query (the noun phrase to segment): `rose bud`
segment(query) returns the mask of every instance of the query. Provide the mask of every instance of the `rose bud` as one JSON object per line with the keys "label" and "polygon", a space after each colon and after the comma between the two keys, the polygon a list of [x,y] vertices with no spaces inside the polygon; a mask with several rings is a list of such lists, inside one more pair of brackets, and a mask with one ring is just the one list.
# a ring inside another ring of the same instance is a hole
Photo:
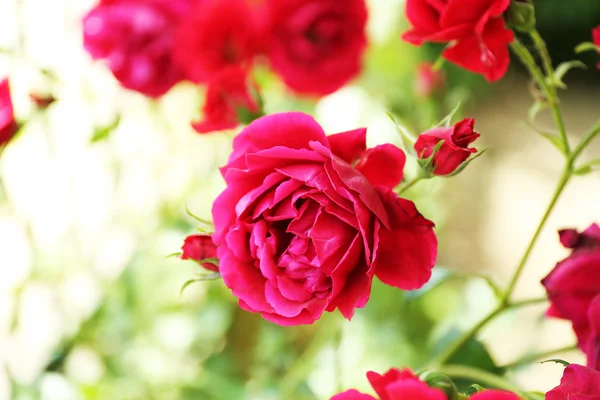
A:
{"label": "rose bud", "polygon": [[442,70],[438,70],[434,69],[433,64],[428,62],[425,62],[418,65],[416,73],[415,85],[414,89],[417,96],[422,97],[429,97],[441,92],[445,85],[445,76]]}
{"label": "rose bud", "polygon": [[248,123],[260,115],[260,108],[258,103],[253,96],[250,90],[251,83],[247,73],[243,68],[231,67],[221,73],[209,83],[206,94],[205,102],[202,111],[202,121],[193,123],[192,126],[197,132],[202,133],[235,128],[241,123]]}
{"label": "rose bud", "polygon": [[[366,374],[371,385],[381,400],[411,399],[428,400],[447,400],[446,395],[441,389],[430,387],[422,381],[408,369],[401,370],[393,368],[383,375],[370,371]],[[335,395],[329,400],[377,400],[375,397],[361,393],[355,390],[351,390]]]}
{"label": "rose bud", "polygon": [[217,254],[216,247],[212,241],[211,235],[205,234],[193,234],[186,238],[182,247],[183,254],[181,256],[181,260],[192,260],[197,262],[205,269],[215,272],[219,272],[219,266],[212,262],[201,262],[204,260],[217,259]]}
{"label": "rose bud", "polygon": [[420,373],[419,378],[430,387],[437,388],[443,390],[448,400],[458,400],[458,390],[456,386],[450,377],[446,375],[435,371],[427,370]]}
{"label": "rose bud", "polygon": [[0,80],[0,148],[6,145],[14,136],[20,128],[15,119],[10,90],[8,79]]}
{"label": "rose bud", "polygon": [[581,233],[571,229],[560,231],[560,240],[564,246],[574,250],[567,258],[558,263],[548,276],[543,279],[542,283],[546,289],[551,306],[547,312],[548,316],[570,320],[577,336],[579,347],[587,356],[587,364],[589,368],[600,369],[600,227],[594,224]]}
{"label": "rose bud", "polygon": [[[592,30],[592,35],[593,43],[598,47],[600,47],[600,25]],[[600,71],[600,63],[599,64],[598,62],[597,67]]]}
{"label": "rose bud", "polygon": [[[415,143],[414,148],[419,159],[428,159],[433,155],[431,167],[434,175],[442,176],[451,174],[457,170],[472,154],[478,151],[474,148],[467,147],[481,135],[474,131],[474,119],[465,119],[455,124],[453,127],[437,127],[420,134]],[[441,140],[445,140],[438,150],[433,154],[436,147]]]}
{"label": "rose bud", "polygon": [[562,377],[560,385],[546,393],[546,400],[569,400],[600,399],[600,372],[575,364],[571,364],[566,367]]}

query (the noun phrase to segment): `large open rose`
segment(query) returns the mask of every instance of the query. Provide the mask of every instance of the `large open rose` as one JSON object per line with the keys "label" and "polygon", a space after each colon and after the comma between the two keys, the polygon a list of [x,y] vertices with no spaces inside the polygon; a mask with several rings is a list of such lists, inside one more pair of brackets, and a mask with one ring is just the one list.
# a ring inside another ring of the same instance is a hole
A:
{"label": "large open rose", "polygon": [[[390,189],[401,181],[405,157],[401,150],[391,144],[365,150],[365,128],[327,137],[312,117],[301,113],[283,113],[263,117],[253,122],[235,139],[233,152],[222,172],[228,186],[213,204],[214,233],[213,240],[218,247],[219,269],[225,283],[239,299],[240,306],[249,311],[261,313],[264,318],[282,325],[314,323],[325,311],[337,309],[347,318],[351,318],[355,308],[364,306],[369,297],[372,278],[376,276],[385,283],[404,289],[420,288],[429,279],[437,254],[437,242],[432,223],[421,216],[411,201],[400,198]],[[356,169],[350,164],[358,160]]]}

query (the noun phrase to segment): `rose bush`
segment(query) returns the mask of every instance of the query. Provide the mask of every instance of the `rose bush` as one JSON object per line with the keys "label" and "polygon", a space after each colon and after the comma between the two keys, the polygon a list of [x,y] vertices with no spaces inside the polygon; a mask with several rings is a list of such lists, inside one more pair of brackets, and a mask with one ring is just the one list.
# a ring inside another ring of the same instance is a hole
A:
{"label": "rose bush", "polygon": [[591,400],[600,398],[600,372],[575,364],[569,364],[565,369],[560,385],[550,391],[546,395],[546,400]]}
{"label": "rose bush", "polygon": [[406,15],[413,28],[403,35],[404,40],[417,45],[421,45],[425,42],[446,43],[451,44],[443,52],[443,57],[470,71],[484,75],[488,81],[494,81],[500,79],[506,72],[510,61],[508,45],[514,38],[512,31],[506,28],[502,15],[508,8],[511,0],[485,0],[476,2],[464,0],[408,0],[406,4]]}
{"label": "rose bush", "polygon": [[172,53],[175,42],[175,33],[182,15],[187,12],[191,0],[103,0],[86,15],[83,22],[84,46],[94,60],[103,59],[118,81],[126,88],[137,91],[151,97],[159,97],[184,78],[183,72],[173,59]]}
{"label": "rose bush", "polygon": [[177,33],[177,40],[174,49],[174,56],[188,78],[197,83],[206,83],[213,79],[226,68],[234,66],[247,67],[251,65],[254,57],[262,46],[259,23],[256,14],[245,0],[204,0],[196,2],[189,15],[182,21]]}
{"label": "rose bush", "polygon": [[335,0],[267,0],[269,26],[268,31],[268,56],[273,69],[280,75],[287,86],[299,93],[318,95],[330,94],[340,88],[360,72],[362,65],[362,57],[367,45],[366,31],[367,11],[365,0],[347,0],[342,2]]}
{"label": "rose bush", "polygon": [[546,289],[551,305],[547,313],[550,316],[570,320],[578,339],[579,347],[586,353],[589,367],[600,370],[600,227],[594,224],[581,233],[572,229],[560,231],[560,242],[567,248],[573,249],[572,253],[565,259],[557,264],[547,277],[543,278],[542,283]]}
{"label": "rose bush", "polygon": [[418,157],[423,159],[428,158],[432,155],[437,144],[443,139],[444,142],[433,157],[433,175],[447,175],[456,171],[472,154],[478,151],[474,148],[467,147],[481,135],[474,131],[474,119],[465,119],[455,124],[453,127],[437,127],[420,134],[415,143],[414,148]]}
{"label": "rose bush", "polygon": [[[218,248],[219,268],[225,283],[239,299],[240,306],[249,311],[261,313],[264,318],[281,325],[309,324],[318,319],[323,312],[338,309],[348,319],[352,317],[355,308],[364,306],[369,298],[372,278],[376,276],[385,283],[403,289],[419,289],[429,278],[437,256],[437,240],[433,230],[433,223],[421,216],[412,202],[398,197],[391,189],[401,181],[405,155],[393,146],[385,146],[366,151],[365,128],[328,136],[312,117],[301,113],[281,113],[267,116],[254,121],[234,139],[233,152],[222,172],[228,188],[213,203],[214,241]],[[378,178],[388,171],[396,171],[394,180]],[[351,166],[359,158],[360,169]],[[380,159],[385,159],[385,170],[381,169]]]}
{"label": "rose bush", "polygon": [[250,92],[250,87],[251,83],[247,73],[244,69],[236,67],[230,67],[217,75],[209,84],[206,92],[205,101],[202,111],[202,121],[193,123],[193,127],[197,132],[202,133],[234,128],[239,125],[239,113],[245,113],[251,115],[255,114],[259,112],[259,106]]}

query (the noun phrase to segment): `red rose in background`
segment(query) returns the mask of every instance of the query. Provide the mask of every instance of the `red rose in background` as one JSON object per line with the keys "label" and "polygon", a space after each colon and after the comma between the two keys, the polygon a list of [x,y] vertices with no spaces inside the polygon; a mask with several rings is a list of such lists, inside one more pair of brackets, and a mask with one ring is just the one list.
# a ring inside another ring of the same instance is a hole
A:
{"label": "red rose in background", "polygon": [[195,234],[189,236],[186,238],[182,247],[182,251],[181,260],[193,260],[197,262],[206,269],[215,272],[219,272],[218,266],[213,263],[203,262],[205,263],[200,263],[200,261],[212,258],[217,258],[217,250],[212,240],[211,235],[205,234]]}
{"label": "red rose in background", "polygon": [[[600,47],[600,25],[592,30],[592,35],[593,41],[595,45]],[[598,63],[597,66],[598,69],[600,69],[600,63]]]}
{"label": "red rose in background", "polygon": [[448,43],[455,42],[443,52],[443,56],[447,59],[470,71],[484,75],[488,81],[494,81],[501,78],[506,73],[509,63],[509,56],[508,45],[514,38],[512,31],[506,28],[502,16],[510,4],[510,0],[482,0],[473,2],[468,0],[407,0],[406,10],[407,18],[414,27],[402,36],[405,40],[416,45],[421,45],[425,42]]}
{"label": "red rose in background", "polygon": [[427,158],[431,156],[436,145],[439,141],[444,140],[444,142],[434,157],[433,162],[434,168],[433,173],[436,175],[447,175],[452,173],[473,154],[478,151],[474,148],[467,147],[477,139],[480,135],[474,131],[474,119],[465,119],[455,124],[453,127],[442,127],[434,128],[419,135],[414,147],[419,158]]}
{"label": "red rose in background", "polygon": [[[446,394],[440,389],[429,387],[416,376],[411,371],[407,369],[400,370],[396,369],[391,369],[383,375],[371,371],[367,373],[367,377],[372,386],[381,400],[402,400],[406,399],[415,400],[447,400]],[[351,390],[333,396],[330,400],[376,400],[373,396],[362,394],[355,390]]]}
{"label": "red rose in background", "polygon": [[428,62],[425,62],[418,65],[415,78],[415,94],[420,97],[429,97],[442,91],[445,85],[445,76],[443,71],[434,69],[433,64]]}
{"label": "red rose in background", "polygon": [[591,400],[600,398],[600,372],[575,364],[569,364],[565,369],[560,385],[546,393],[546,400]]}
{"label": "red rose in background", "polygon": [[188,78],[197,83],[205,83],[213,79],[227,67],[236,66],[248,66],[261,46],[260,33],[256,16],[245,0],[202,0],[197,2],[190,14],[182,23],[178,31],[174,55],[176,60],[184,70]]}
{"label": "red rose in background", "polygon": [[366,34],[367,10],[365,0],[267,0],[269,15],[269,34],[270,38],[268,54],[272,67],[282,78],[286,85],[298,93],[320,95],[330,94],[340,88],[360,72],[362,63],[362,57],[367,44]]}
{"label": "red rose in background", "polygon": [[[240,306],[248,311],[261,313],[264,318],[281,325],[311,324],[325,312],[339,309],[346,318],[351,318],[355,308],[364,306],[369,298],[372,278],[376,276],[386,283],[404,289],[420,288],[429,279],[437,254],[437,242],[432,223],[420,215],[412,202],[397,197],[391,188],[399,183],[402,176],[397,174],[395,181],[384,181],[388,186],[374,186],[369,180],[390,170],[402,169],[405,161],[404,154],[387,146],[370,153],[369,161],[362,163],[364,174],[350,164],[365,154],[366,130],[360,129],[327,137],[312,117],[301,113],[282,113],[263,117],[253,122],[235,138],[232,155],[222,172],[228,188],[213,203],[214,241],[218,248],[219,268],[225,283],[239,299]],[[386,170],[376,170],[368,164],[377,165],[380,157],[386,160]]]}
{"label": "red rose in background", "polygon": [[572,230],[564,230],[560,232],[561,243],[566,247],[573,249],[571,255],[559,263],[542,282],[547,291],[551,306],[547,313],[550,316],[570,320],[578,338],[579,346],[587,355],[588,366],[595,369],[600,369],[600,227],[594,224],[582,233]]}
{"label": "red rose in background", "polygon": [[84,47],[95,60],[103,59],[119,82],[125,87],[152,97],[159,97],[168,91],[171,87],[184,78],[181,70],[172,60],[172,50],[175,39],[175,31],[181,16],[188,8],[189,0],[104,0],[87,14],[83,21]]}
{"label": "red rose in background", "polygon": [[242,110],[249,114],[256,114],[260,111],[257,102],[250,92],[250,85],[252,85],[246,71],[240,68],[231,68],[221,73],[209,83],[206,94],[205,101],[203,108],[203,120],[193,124],[194,129],[200,133],[205,133],[214,131],[234,128],[240,124],[238,113]]}
{"label": "red rose in background", "polygon": [[8,79],[0,80],[0,148],[6,145],[14,136],[17,132],[19,128],[14,116],[14,114],[9,84]]}

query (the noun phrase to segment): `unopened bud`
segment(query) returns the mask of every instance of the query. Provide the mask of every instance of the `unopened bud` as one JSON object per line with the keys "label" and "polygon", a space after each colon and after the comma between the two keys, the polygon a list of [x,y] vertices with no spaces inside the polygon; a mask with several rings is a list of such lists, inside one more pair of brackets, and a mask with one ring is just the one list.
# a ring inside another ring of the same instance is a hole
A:
{"label": "unopened bud", "polygon": [[426,370],[419,374],[419,378],[430,387],[435,388],[441,389],[445,393],[448,400],[459,400],[459,395],[458,390],[456,386],[450,377],[444,374],[434,371]]}

